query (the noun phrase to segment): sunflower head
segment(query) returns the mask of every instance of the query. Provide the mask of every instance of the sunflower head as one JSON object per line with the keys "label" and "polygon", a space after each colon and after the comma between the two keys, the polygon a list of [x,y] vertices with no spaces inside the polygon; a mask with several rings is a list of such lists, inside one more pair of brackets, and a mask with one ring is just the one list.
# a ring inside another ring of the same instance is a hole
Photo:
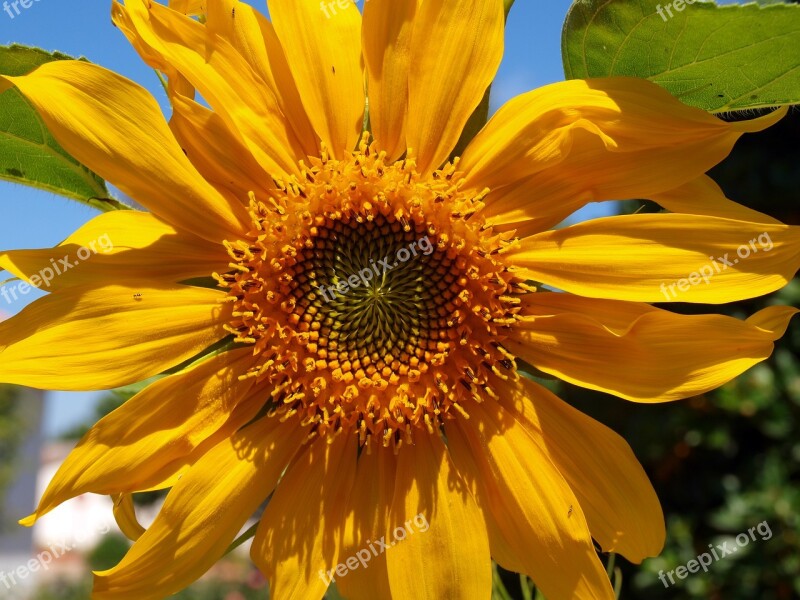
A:
{"label": "sunflower head", "polygon": [[214,276],[228,292],[234,320],[226,327],[239,343],[252,344],[258,358],[248,376],[270,383],[272,409],[283,421],[294,417],[309,428],[309,440],[319,435],[357,434],[361,445],[377,443],[398,449],[420,431],[434,435],[448,419],[467,416],[467,402],[496,397],[489,375],[514,376],[514,358],[501,347],[502,332],[512,321],[524,285],[515,280],[500,255],[511,234],[495,234],[480,214],[488,189],[478,193],[463,191],[463,175],[452,162],[425,178],[418,173],[412,154],[393,163],[365,133],[357,150],[337,161],[323,149],[321,156],[300,164],[300,176],[275,181],[275,190],[266,198],[251,197],[248,210],[253,222],[246,238],[227,242],[232,271]]}
{"label": "sunflower head", "polygon": [[[94,600],[158,600],[182,589],[214,565],[253,515],[260,519],[251,552],[275,599],[322,598],[335,572],[338,588],[351,600],[398,598],[485,600],[492,590],[492,562],[529,575],[549,600],[615,598],[596,546],[638,562],[661,551],[665,525],[655,492],[625,440],[525,376],[531,370],[638,402],[662,402],[703,394],[769,356],[797,309],[773,305],[743,321],[714,314],[685,316],[651,305],[664,300],[662,289],[763,235],[772,245],[722,269],[677,300],[717,304],[765,294],[784,286],[800,265],[798,230],[728,200],[705,173],[723,158],[742,133],[765,128],[783,113],[731,124],[681,103],[649,81],[621,78],[562,82],[523,94],[499,109],[456,159],[451,156],[499,67],[503,48],[503,0],[368,0],[362,15],[353,2],[326,13],[315,0],[269,0],[270,20],[239,0],[114,1],[113,20],[148,64],[166,75],[173,112],[168,124],[152,95],[121,76],[80,60],[44,64],[26,77],[0,77],[0,87],[16,85],[69,153],[150,210],[110,212],[91,221],[58,247],[61,256],[108,234],[115,248],[52,281],[51,293],[0,326],[0,381],[56,389],[104,389],[157,379],[94,427],[57,473],[28,524],[72,497],[89,492],[111,495],[121,528],[137,542],[118,566],[96,575]],[[552,229],[589,202],[648,197],[672,213],[614,216]],[[51,263],[53,249],[0,253],[0,266],[26,279]],[[161,513],[146,530],[138,526],[130,495],[156,489],[170,489]],[[339,567],[370,547],[370,567],[341,576]],[[421,514],[430,527],[403,541],[396,532]],[[369,545],[376,540],[391,542],[382,554]]]}

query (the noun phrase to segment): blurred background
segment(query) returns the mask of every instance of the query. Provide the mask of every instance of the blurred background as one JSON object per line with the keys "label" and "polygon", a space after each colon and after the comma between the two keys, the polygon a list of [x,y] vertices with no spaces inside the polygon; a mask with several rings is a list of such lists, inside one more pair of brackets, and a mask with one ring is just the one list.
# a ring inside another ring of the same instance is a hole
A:
{"label": "blurred background", "polygon": [[[667,545],[662,555],[638,566],[617,558],[611,570],[621,587],[621,598],[776,599],[800,598],[800,327],[797,318],[777,346],[773,357],[712,394],[663,405],[638,405],[555,381],[543,382],[561,397],[613,428],[628,440],[653,481],[664,508],[667,524]],[[85,394],[39,391],[0,386],[0,599],[69,600],[90,597],[89,569],[107,569],[119,560],[129,545],[112,520],[110,499],[86,495],[65,504],[28,531],[15,523],[33,510],[37,498],[77,440],[97,420],[130,397],[132,390]],[[127,76],[150,89],[169,115],[169,105],[156,75],[141,62],[120,33],[111,25],[109,2],[92,0],[81,4],[39,0],[13,18],[0,11],[0,44],[19,43],[83,57]],[[767,132],[742,138],[731,156],[711,173],[729,197],[791,224],[800,224],[800,186],[798,182],[800,116],[795,112]],[[563,78],[560,54],[560,31],[570,0],[517,1],[508,21],[506,56],[492,92],[492,110],[519,93]],[[95,215],[92,209],[53,195],[0,181],[0,249],[54,246]],[[250,566],[245,546],[179,597],[200,600],[239,600],[268,597],[264,580]],[[658,578],[659,571],[675,569],[708,549],[708,544],[720,545],[766,520],[773,536],[751,542],[747,547],[667,589]],[[800,305],[800,281],[796,280],[781,292],[763,298],[724,307],[721,311],[741,319],[772,303]],[[495,599],[531,599],[529,581],[497,569]],[[589,206],[570,220],[577,221],[617,212],[655,209],[645,202]],[[0,319],[16,314],[41,293],[36,290],[13,301],[0,297]],[[159,506],[159,495],[137,496],[138,515],[146,525]],[[719,312],[719,307],[673,304],[668,308],[685,313]],[[53,555],[52,564],[30,559],[44,552]],[[0,270],[0,283],[11,276]]]}

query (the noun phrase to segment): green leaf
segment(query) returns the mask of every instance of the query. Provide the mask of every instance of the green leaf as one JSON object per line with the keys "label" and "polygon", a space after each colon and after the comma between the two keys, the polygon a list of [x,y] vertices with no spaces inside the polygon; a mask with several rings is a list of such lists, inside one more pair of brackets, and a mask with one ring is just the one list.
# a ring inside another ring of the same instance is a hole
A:
{"label": "green leaf", "polygon": [[688,3],[681,0],[575,0],[568,14],[562,36],[562,50],[565,73],[568,79],[618,75],[646,78],[660,85],[687,104],[712,112],[719,112],[770,107],[800,103],[800,6],[784,4],[761,6],[755,4],[720,6],[707,2]]}
{"label": "green leaf", "polygon": [[[20,92],[12,88],[0,94],[0,179],[6,180],[52,192],[90,205],[102,211],[129,208],[110,197],[104,180],[74,159],[58,144],[38,114]],[[40,49],[13,45],[0,47],[0,74],[12,76],[24,75],[45,63],[58,60],[72,60],[72,57],[59,53],[49,53]]]}

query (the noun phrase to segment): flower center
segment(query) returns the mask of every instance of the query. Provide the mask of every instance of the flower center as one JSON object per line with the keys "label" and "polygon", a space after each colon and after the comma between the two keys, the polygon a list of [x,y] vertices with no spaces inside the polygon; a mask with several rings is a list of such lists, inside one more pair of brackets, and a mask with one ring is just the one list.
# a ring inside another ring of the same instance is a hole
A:
{"label": "flower center", "polygon": [[258,364],[247,376],[256,377],[270,394],[269,412],[285,420],[297,417],[309,430],[309,438],[353,432],[368,449],[374,441],[398,449],[420,432],[435,433],[445,420],[468,416],[469,404],[497,396],[491,388],[496,379],[516,376],[513,357],[499,345],[519,303],[518,295],[527,291],[507,269],[499,254],[511,234],[495,235],[478,216],[485,193],[464,193],[457,167],[450,165],[423,181],[410,159],[390,165],[363,140],[358,151],[339,161],[325,156],[301,165],[302,177],[276,184],[276,191],[268,198],[251,198],[252,229],[248,238],[227,244],[233,271],[216,277],[234,304],[233,321],[228,328],[238,342],[252,345]]}
{"label": "flower center", "polygon": [[297,299],[296,313],[302,325],[310,332],[308,349],[330,365],[336,363],[340,370],[379,382],[384,376],[395,382],[401,377],[419,378],[420,371],[443,362],[457,342],[455,330],[446,318],[454,306],[463,304],[458,295],[460,274],[454,259],[434,246],[435,242],[421,225],[411,224],[404,228],[400,223],[380,215],[365,223],[327,220],[309,239],[309,246],[300,252],[294,271],[292,295]]}

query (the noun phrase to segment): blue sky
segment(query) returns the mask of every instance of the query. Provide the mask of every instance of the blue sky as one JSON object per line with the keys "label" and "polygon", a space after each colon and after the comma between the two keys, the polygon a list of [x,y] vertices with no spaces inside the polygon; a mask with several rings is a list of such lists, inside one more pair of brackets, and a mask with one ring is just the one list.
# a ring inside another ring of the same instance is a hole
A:
{"label": "blue sky", "polygon": [[[85,56],[91,61],[118,72],[148,88],[168,112],[165,95],[153,71],[143,64],[123,36],[112,24],[110,18],[110,1],[89,0],[79,3],[60,0],[35,0],[31,6],[12,19],[6,12],[0,12],[0,44],[16,43],[60,51],[73,56]],[[560,37],[561,27],[571,0],[550,0],[546,1],[518,0],[508,20],[505,58],[495,84],[492,104],[495,108],[513,96],[539,86],[564,79],[560,56]],[[96,214],[93,210],[55,195],[0,181],[0,249],[48,247],[57,244]],[[45,428],[50,435],[89,417],[97,394],[56,393],[49,394]],[[0,312],[14,315],[37,296],[32,293],[11,304],[0,298]],[[263,9],[263,2],[249,1],[254,6]],[[9,276],[0,270],[0,282]]]}

